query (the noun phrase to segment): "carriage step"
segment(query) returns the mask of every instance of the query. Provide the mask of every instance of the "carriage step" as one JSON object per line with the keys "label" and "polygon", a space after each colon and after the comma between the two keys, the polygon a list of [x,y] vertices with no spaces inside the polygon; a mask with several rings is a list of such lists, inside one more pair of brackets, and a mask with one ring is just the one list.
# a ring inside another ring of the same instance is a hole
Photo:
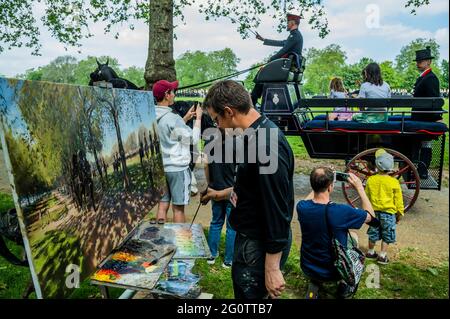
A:
{"label": "carriage step", "polygon": [[[439,185],[437,180],[436,180],[430,173],[426,179],[420,179],[420,189],[425,189],[423,190],[430,189],[439,189]],[[410,189],[415,189],[415,184],[411,184],[407,186]]]}
{"label": "carriage step", "polygon": [[430,174],[429,173],[428,178],[424,179],[420,179],[420,188],[423,189],[438,189],[439,187],[437,180]]}

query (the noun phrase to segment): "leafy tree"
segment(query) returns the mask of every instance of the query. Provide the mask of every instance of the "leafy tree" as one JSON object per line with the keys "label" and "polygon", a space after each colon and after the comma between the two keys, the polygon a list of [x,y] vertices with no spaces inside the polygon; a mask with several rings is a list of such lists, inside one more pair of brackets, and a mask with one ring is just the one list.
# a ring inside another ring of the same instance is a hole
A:
{"label": "leafy tree", "polygon": [[446,89],[450,88],[449,87],[449,67],[448,60],[444,59],[441,63],[442,79],[441,83],[441,88]]}
{"label": "leafy tree", "polygon": [[307,52],[306,57],[307,58],[306,63],[307,63],[304,75],[305,80],[304,91],[307,94],[327,94],[329,90],[329,83],[334,76],[338,76],[342,74],[342,70],[345,64],[346,55],[339,45],[332,44],[323,49],[310,48]]}
{"label": "leafy tree", "polygon": [[74,71],[76,67],[77,62],[75,57],[71,56],[59,56],[47,65],[36,69],[31,69],[27,71],[24,75],[20,75],[19,77],[31,80],[38,80],[54,82],[59,83],[75,83]]}
{"label": "leafy tree", "polygon": [[[45,9],[45,13],[41,19],[43,24],[57,40],[68,46],[80,46],[80,40],[93,36],[89,29],[90,22],[106,22],[104,33],[115,32],[116,39],[119,35],[114,27],[122,27],[127,23],[129,29],[134,30],[134,21],[139,20],[145,21],[149,26],[149,45],[145,76],[146,83],[150,85],[161,78],[171,80],[175,79],[175,63],[173,57],[173,17],[179,16],[184,21],[184,9],[195,4],[199,4],[199,13],[205,16],[206,20],[226,17],[233,23],[237,25],[237,30],[243,38],[249,37],[249,28],[258,28],[263,14],[270,12],[274,20],[278,22],[278,31],[282,30],[285,24],[285,13],[291,11],[298,11],[301,15],[308,14],[308,23],[311,27],[319,32],[319,36],[323,38],[329,33],[328,25],[323,0],[230,0],[226,1],[216,0],[203,0],[161,0],[157,1],[137,0],[132,2],[128,0],[107,0],[103,1],[93,0],[86,1],[82,0],[3,0],[0,5],[0,53],[5,49],[25,46],[33,49],[32,54],[39,54],[40,47],[39,36],[40,31],[33,13],[33,4],[40,3]],[[430,0],[407,0],[404,6],[410,8],[414,15],[417,7],[430,4]]]}
{"label": "leafy tree", "polygon": [[145,82],[144,75],[145,70],[142,68],[134,66],[125,69],[119,72],[120,76],[132,82],[138,86],[138,87],[142,87],[145,86]]}
{"label": "leafy tree", "polygon": [[[16,78],[30,80],[38,80],[36,81],[42,80],[43,73],[40,67],[36,69],[29,69],[24,73],[26,74],[20,74],[16,76]],[[52,82],[54,82],[51,80],[47,80]]]}
{"label": "leafy tree", "polygon": [[359,87],[362,82],[362,77],[361,72],[362,70],[358,63],[354,63],[356,64],[346,65],[342,68],[340,72],[340,77],[341,75],[344,85],[345,89],[349,92],[359,89]]}
{"label": "leafy tree", "polygon": [[412,66],[415,68],[415,51],[419,50],[424,49],[428,46],[430,46],[431,52],[437,61],[440,55],[439,51],[440,45],[433,39],[428,40],[421,38],[419,38],[412,41],[407,45],[403,47],[398,55],[397,55],[395,60],[396,64],[396,68],[399,72],[403,72]]}
{"label": "leafy tree", "polygon": [[[28,70],[23,74],[17,76],[18,78],[30,80],[37,80],[61,83],[88,85],[90,78],[90,73],[94,71],[97,68],[97,58],[90,56],[78,62],[76,58],[72,56],[60,56],[46,65],[33,69]],[[117,59],[109,56],[102,56],[98,58],[101,63],[109,59],[109,65],[120,75],[125,72],[120,70],[120,65]]]}
{"label": "leafy tree", "polygon": [[236,67],[240,60],[231,49],[227,48],[219,51],[206,52],[196,51],[192,52],[188,51],[181,55],[176,62],[176,70],[178,75],[178,79],[183,86],[201,82],[236,72]]}
{"label": "leafy tree", "polygon": [[[401,86],[408,89],[412,89],[419,74],[416,66],[415,57],[415,51],[423,49],[430,45],[431,52],[435,59],[435,62],[439,60],[440,53],[439,52],[439,44],[433,39],[425,40],[427,39],[419,38],[412,41],[401,49],[400,54],[396,56],[395,63],[395,67],[397,71],[401,74],[402,80]],[[433,72],[437,75],[442,83],[442,76],[438,64],[433,64]]]}
{"label": "leafy tree", "polygon": [[383,80],[387,82],[391,88],[395,89],[399,88],[403,88],[402,85],[402,81],[401,77],[398,73],[393,66],[393,62],[389,61],[385,61],[381,63],[380,64],[381,71],[383,79]]}

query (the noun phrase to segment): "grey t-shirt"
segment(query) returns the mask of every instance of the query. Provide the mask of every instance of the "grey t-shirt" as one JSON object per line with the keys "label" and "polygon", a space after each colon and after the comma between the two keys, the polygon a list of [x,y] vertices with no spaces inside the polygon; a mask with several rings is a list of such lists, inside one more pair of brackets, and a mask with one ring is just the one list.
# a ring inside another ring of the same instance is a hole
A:
{"label": "grey t-shirt", "polygon": [[385,82],[383,82],[383,84],[379,86],[368,82],[365,82],[361,85],[358,97],[361,98],[391,98],[391,90],[389,85]]}
{"label": "grey t-shirt", "polygon": [[330,98],[334,99],[335,98],[340,98],[344,99],[347,98],[347,94],[344,92],[340,92],[332,90],[330,92]]}

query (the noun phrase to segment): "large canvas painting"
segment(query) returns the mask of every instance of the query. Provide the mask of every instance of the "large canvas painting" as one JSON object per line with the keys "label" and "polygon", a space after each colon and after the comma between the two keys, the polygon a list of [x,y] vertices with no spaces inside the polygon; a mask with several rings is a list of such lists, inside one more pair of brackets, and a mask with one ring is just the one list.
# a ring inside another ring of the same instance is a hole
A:
{"label": "large canvas painting", "polygon": [[38,297],[67,297],[77,286],[77,273],[80,280],[87,278],[108,255],[151,210],[158,201],[165,185],[153,100],[151,92],[58,84],[45,82],[16,80],[0,78],[0,93],[1,137],[4,156],[14,199],[15,200],[34,283]]}

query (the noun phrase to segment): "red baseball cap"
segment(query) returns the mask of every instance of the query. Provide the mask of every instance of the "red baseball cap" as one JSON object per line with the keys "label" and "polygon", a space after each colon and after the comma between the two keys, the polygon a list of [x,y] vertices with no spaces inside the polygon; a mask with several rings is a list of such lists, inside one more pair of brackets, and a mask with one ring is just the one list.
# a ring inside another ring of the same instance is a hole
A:
{"label": "red baseball cap", "polygon": [[160,80],[153,84],[152,92],[153,90],[153,96],[158,100],[159,100],[163,99],[166,93],[172,90],[176,90],[178,87],[178,81],[171,82],[164,80]]}

